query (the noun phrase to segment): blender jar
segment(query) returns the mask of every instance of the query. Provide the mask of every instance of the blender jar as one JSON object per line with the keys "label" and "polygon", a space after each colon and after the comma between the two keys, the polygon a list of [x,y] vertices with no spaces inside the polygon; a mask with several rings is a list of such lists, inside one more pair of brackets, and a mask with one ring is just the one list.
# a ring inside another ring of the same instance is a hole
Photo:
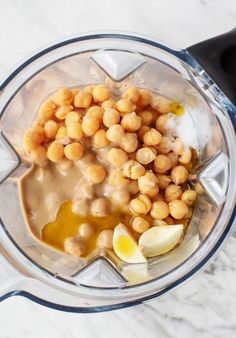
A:
{"label": "blender jar", "polygon": [[[165,293],[183,282],[199,270],[216,252],[229,233],[235,216],[236,184],[235,176],[236,168],[236,139],[235,135],[236,117],[236,108],[197,62],[188,50],[176,50],[146,37],[121,33],[98,33],[86,35],[79,35],[46,48],[30,58],[17,68],[0,86],[0,126],[1,130],[0,143],[0,200],[1,234],[0,299],[15,295],[22,295],[48,306],[67,311],[82,312],[103,311],[130,306],[158,296]],[[150,259],[148,264],[126,264],[106,255],[97,258],[86,266],[83,260],[58,252],[36,240],[29,232],[24,220],[19,199],[18,180],[31,166],[23,159],[22,138],[25,130],[30,127],[39,106],[46,97],[60,87],[74,87],[105,82],[113,93],[118,95],[131,85],[147,89],[167,96],[182,103],[186,110],[183,122],[179,127],[180,136],[187,142],[191,143],[198,153],[199,163],[191,178],[191,183],[200,182],[204,192],[200,195],[183,242],[176,248],[167,254]]]}

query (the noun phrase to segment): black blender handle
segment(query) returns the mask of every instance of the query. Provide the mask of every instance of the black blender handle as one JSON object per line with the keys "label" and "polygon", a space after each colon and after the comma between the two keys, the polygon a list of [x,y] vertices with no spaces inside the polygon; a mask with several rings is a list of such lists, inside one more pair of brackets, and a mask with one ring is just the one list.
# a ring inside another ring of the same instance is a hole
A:
{"label": "black blender handle", "polygon": [[236,27],[234,29],[226,33],[221,35],[199,43],[188,48],[187,49],[201,66],[236,107]]}

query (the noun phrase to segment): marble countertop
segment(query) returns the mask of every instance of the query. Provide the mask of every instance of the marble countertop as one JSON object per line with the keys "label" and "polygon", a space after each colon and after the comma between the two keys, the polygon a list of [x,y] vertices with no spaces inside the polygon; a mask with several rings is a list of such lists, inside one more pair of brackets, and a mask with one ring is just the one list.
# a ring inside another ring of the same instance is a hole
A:
{"label": "marble countertop", "polygon": [[[183,286],[160,298],[132,308],[107,313],[89,314],[81,314],[65,313],[46,308],[20,297],[14,297],[6,300],[0,304],[0,338],[40,338],[44,337],[57,338],[70,338],[81,337],[86,338],[127,337],[136,337],[187,338],[191,337],[212,338],[232,338],[236,336],[236,285],[235,281],[236,273],[236,231],[227,242],[217,258],[204,270]],[[107,29],[132,31],[150,35],[175,47],[185,47],[231,29],[236,25],[236,0],[192,0],[188,1],[182,0],[123,0],[90,0],[86,1],[78,0],[53,0],[49,1],[35,0],[28,1],[20,0],[14,0],[6,1],[0,0],[0,30],[1,34],[0,77],[4,77],[19,62],[40,47],[64,36],[72,35],[80,32]]]}

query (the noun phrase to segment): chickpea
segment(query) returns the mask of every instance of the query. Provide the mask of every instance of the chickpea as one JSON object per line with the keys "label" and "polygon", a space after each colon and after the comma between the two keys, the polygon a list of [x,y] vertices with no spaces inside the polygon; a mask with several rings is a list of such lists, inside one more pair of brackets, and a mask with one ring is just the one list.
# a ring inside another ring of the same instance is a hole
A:
{"label": "chickpea", "polygon": [[114,191],[113,191],[111,196],[113,201],[118,204],[125,204],[129,202],[130,200],[130,193],[128,191],[122,190],[116,190]]}
{"label": "chickpea", "polygon": [[159,188],[157,184],[156,186],[155,186],[147,192],[146,191],[146,195],[147,195],[154,200],[159,193]]}
{"label": "chickpea", "polygon": [[55,113],[56,118],[60,120],[64,120],[67,114],[71,111],[72,111],[73,107],[69,105],[70,106],[62,106],[58,107]]}
{"label": "chickpea", "polygon": [[201,195],[199,194],[203,194],[204,190],[204,189],[200,183],[198,182],[195,186],[195,192],[196,190],[197,194]]}
{"label": "chickpea", "polygon": [[139,89],[133,86],[133,87],[128,88],[123,94],[123,97],[129,99],[131,101],[135,104],[138,102],[140,96],[139,91]]}
{"label": "chickpea", "polygon": [[168,187],[171,181],[171,180],[170,176],[169,176],[162,174],[158,174],[157,176],[159,189],[164,190]]}
{"label": "chickpea", "polygon": [[108,179],[108,183],[112,186],[120,189],[124,188],[129,185],[130,181],[129,178],[125,177],[123,173],[120,169],[115,169],[114,171],[113,169],[109,175]]}
{"label": "chickpea", "polygon": [[184,217],[184,219],[188,220],[192,217],[193,211],[193,209],[191,208],[189,208],[187,213]]}
{"label": "chickpea", "polygon": [[98,237],[97,241],[98,247],[103,248],[109,249],[113,249],[113,230],[109,229],[108,229],[101,231]]}
{"label": "chickpea", "polygon": [[106,173],[105,169],[100,165],[96,164],[91,164],[87,167],[85,175],[88,181],[94,184],[100,183],[105,179]]}
{"label": "chickpea", "polygon": [[78,87],[73,87],[75,88],[71,88],[71,91],[74,97],[80,90],[80,88]]}
{"label": "chickpea", "polygon": [[167,131],[168,122],[170,117],[169,114],[164,114],[166,115],[162,115],[157,118],[155,125],[156,129],[163,134]]}
{"label": "chickpea", "polygon": [[180,139],[176,139],[173,145],[173,151],[178,155],[182,155],[184,152],[184,146],[181,140]]}
{"label": "chickpea", "polygon": [[53,117],[56,109],[56,106],[54,102],[53,102],[49,99],[48,99],[42,103],[39,109],[38,114],[40,118],[45,119],[49,119]]}
{"label": "chickpea", "polygon": [[152,101],[152,97],[149,91],[144,89],[140,89],[139,92],[140,96],[138,101],[137,104],[140,107],[145,107],[149,105],[150,105],[151,101]]}
{"label": "chickpea", "polygon": [[192,152],[190,148],[186,148],[188,149],[185,149],[183,153],[179,158],[179,162],[183,164],[187,164],[191,161],[192,153]]}
{"label": "chickpea", "polygon": [[171,172],[171,178],[173,182],[177,185],[182,184],[186,182],[188,178],[188,173],[187,169],[183,166],[177,166],[173,168]]}
{"label": "chickpea", "polygon": [[151,201],[149,197],[143,194],[141,194],[136,198],[131,200],[130,203],[130,208],[132,212],[139,214],[147,214],[150,210],[152,205]]}
{"label": "chickpea", "polygon": [[75,161],[79,160],[83,157],[84,149],[82,145],[83,144],[77,143],[79,142],[75,142],[70,144],[69,144],[65,146],[64,151],[65,157],[69,159],[70,160]]}
{"label": "chickpea", "polygon": [[119,124],[120,119],[120,115],[118,111],[114,109],[110,108],[107,108],[104,113],[103,118],[103,124],[108,128],[112,126],[112,125]]}
{"label": "chickpea", "polygon": [[84,216],[88,215],[90,210],[89,209],[89,205],[87,200],[83,199],[76,199],[78,200],[74,200],[72,204],[72,212],[80,215]]}
{"label": "chickpea", "polygon": [[157,149],[155,147],[149,146],[145,146],[144,144],[144,148],[147,148],[151,150],[155,155],[156,158],[157,155]]}
{"label": "chickpea", "polygon": [[107,87],[103,85],[99,85],[95,87],[94,86],[93,93],[92,92],[93,96],[95,102],[102,102],[108,100],[110,98],[111,94]]}
{"label": "chickpea", "polygon": [[152,107],[156,109],[159,113],[164,114],[169,113],[171,110],[171,101],[166,98],[162,96],[155,96],[152,100]]}
{"label": "chickpea", "polygon": [[84,87],[84,90],[83,88],[84,92],[92,94],[93,93],[93,89],[96,87],[94,85],[91,85]]}
{"label": "chickpea", "polygon": [[166,188],[165,193],[165,199],[167,203],[171,202],[173,200],[181,199],[182,193],[182,188],[180,186],[173,184],[171,184]]}
{"label": "chickpea", "polygon": [[101,124],[103,120],[104,109],[98,106],[93,106],[89,108],[88,109],[86,115],[89,116],[95,117]]}
{"label": "chickpea", "polygon": [[101,107],[104,109],[110,108],[115,109],[117,108],[116,103],[114,100],[110,99],[105,101],[104,100],[101,104]]}
{"label": "chickpea", "polygon": [[65,88],[61,88],[52,95],[51,99],[55,104],[59,106],[70,105],[73,101],[73,94],[70,89]]}
{"label": "chickpea", "polygon": [[27,130],[29,131],[26,131],[23,137],[23,146],[25,151],[28,152],[29,152],[36,148],[40,143],[40,136],[32,130]]}
{"label": "chickpea", "polygon": [[83,132],[81,124],[78,122],[72,122],[67,125],[67,133],[68,137],[71,137],[69,138],[80,140],[83,136],[84,135]]}
{"label": "chickpea", "polygon": [[81,238],[87,239],[93,236],[94,234],[94,230],[92,225],[88,223],[84,223],[80,224],[78,233]]}
{"label": "chickpea", "polygon": [[64,146],[69,145],[71,143],[71,139],[67,136],[68,137],[66,137],[58,140],[56,141]]}
{"label": "chickpea", "polygon": [[77,111],[71,111],[68,113],[67,114],[65,118],[65,125],[67,126],[72,122],[77,122],[77,123],[82,121],[82,113]]}
{"label": "chickpea", "polygon": [[45,118],[39,117],[35,119],[32,124],[32,127],[37,127],[39,126],[44,127],[45,123],[51,118]]}
{"label": "chickpea", "polygon": [[172,145],[171,140],[167,137],[163,136],[160,143],[158,144],[157,149],[160,154],[168,154],[172,149]]}
{"label": "chickpea", "polygon": [[154,219],[153,224],[153,226],[165,226],[169,224],[163,220],[158,219]]}
{"label": "chickpea", "polygon": [[154,165],[154,169],[156,172],[161,174],[164,173],[169,170],[171,166],[169,158],[165,155],[159,155],[155,158]]}
{"label": "chickpea", "polygon": [[106,158],[109,163],[113,166],[117,168],[122,166],[128,159],[126,152],[121,149],[117,148],[111,148],[107,153]]}
{"label": "chickpea", "polygon": [[78,190],[77,190],[80,197],[81,198],[88,199],[86,200],[91,200],[93,199],[96,192],[96,186],[93,184],[87,184],[80,186],[79,184],[78,186]]}
{"label": "chickpea", "polygon": [[152,207],[150,213],[150,214],[153,218],[160,219],[165,219],[169,214],[169,208],[167,203],[163,201],[155,201],[154,203],[153,201]]}
{"label": "chickpea", "polygon": [[98,130],[100,126],[100,124],[98,120],[94,117],[90,116],[84,116],[82,122],[82,129],[85,135],[87,136],[91,136],[95,134]]}
{"label": "chickpea", "polygon": [[138,162],[134,160],[130,160],[124,164],[123,167],[123,172],[125,176],[130,178],[133,179],[138,179],[145,174],[145,168]]}
{"label": "chickpea", "polygon": [[55,139],[57,140],[67,137],[67,128],[65,127],[59,127],[56,134]]}
{"label": "chickpea", "polygon": [[50,161],[54,162],[58,162],[59,161],[63,158],[64,154],[64,149],[63,145],[57,142],[52,142],[49,146],[47,150],[47,157]]}
{"label": "chickpea", "polygon": [[146,132],[143,136],[143,141],[145,145],[150,146],[154,146],[158,145],[161,141],[162,137],[161,135],[156,129],[152,128],[150,130]]}
{"label": "chickpea", "polygon": [[185,191],[184,191],[182,195],[181,199],[188,207],[193,206],[197,198],[197,192],[193,190],[189,189]]}
{"label": "chickpea", "polygon": [[118,109],[120,113],[125,114],[133,112],[135,108],[135,106],[129,99],[125,98],[123,99],[119,99],[121,100],[117,101],[117,109]]}
{"label": "chickpea", "polygon": [[136,156],[136,160],[140,163],[145,165],[151,163],[156,157],[155,153],[150,149],[145,147],[146,148],[141,148],[137,151]]}
{"label": "chickpea", "polygon": [[128,189],[131,195],[136,195],[139,191],[138,183],[137,180],[131,180],[128,186]]}
{"label": "chickpea", "polygon": [[157,119],[158,116],[160,116],[158,111],[153,108],[153,107],[150,106],[146,109],[152,113],[153,117],[152,121],[152,125],[154,125],[153,128],[155,128],[155,123]]}
{"label": "chickpea", "polygon": [[52,121],[54,120],[50,120],[46,122],[44,126],[44,130],[45,136],[49,139],[55,138],[56,135],[59,127],[57,123],[58,122]]}
{"label": "chickpea", "polygon": [[124,128],[126,131],[130,132],[134,132],[138,130],[141,126],[142,120],[140,116],[139,116],[134,112],[133,112],[125,115],[122,119],[121,124]]}
{"label": "chickpea", "polygon": [[141,111],[138,113],[142,120],[142,125],[146,125],[148,126],[152,124],[153,120],[153,114],[152,112],[147,110],[142,110],[144,111]]}
{"label": "chickpea", "polygon": [[103,197],[100,197],[92,201],[91,208],[91,213],[93,216],[100,217],[106,217],[109,213],[110,202],[107,198]]}
{"label": "chickpea", "polygon": [[132,221],[132,227],[134,231],[141,234],[142,233],[149,229],[150,226],[150,222],[144,218],[139,216],[135,217]]}
{"label": "chickpea", "polygon": [[171,167],[172,168],[176,166],[177,166],[178,162],[178,155],[172,151],[171,152],[167,154],[167,157],[170,159]]}
{"label": "chickpea", "polygon": [[44,166],[47,162],[47,154],[45,148],[41,146],[37,146],[39,147],[34,148],[30,153],[31,158],[33,162],[40,166]]}
{"label": "chickpea", "polygon": [[97,148],[101,148],[105,147],[109,144],[109,140],[107,138],[106,131],[102,129],[100,129],[94,134],[93,143],[94,147]]}
{"label": "chickpea", "polygon": [[45,134],[43,126],[39,125],[37,125],[33,127],[32,126],[31,131],[36,133],[39,137],[39,143],[42,143],[43,142],[45,138]]}
{"label": "chickpea", "polygon": [[159,190],[157,185],[158,181],[158,180],[154,173],[150,170],[145,173],[145,175],[141,176],[138,180],[138,185],[141,193],[149,195],[148,193],[154,188],[158,188],[156,190],[156,195],[158,194]]}
{"label": "chickpea", "polygon": [[136,133],[125,133],[125,134],[121,139],[119,143],[120,147],[125,151],[128,153],[133,153],[138,147],[138,141]]}
{"label": "chickpea", "polygon": [[173,218],[178,219],[178,220],[183,218],[188,212],[188,208],[184,202],[180,200],[174,200],[169,203],[169,205],[170,213]]}
{"label": "chickpea", "polygon": [[150,130],[150,127],[145,125],[142,125],[138,131],[137,133],[138,137],[141,141],[143,141],[143,137],[146,132]]}
{"label": "chickpea", "polygon": [[120,124],[115,124],[111,126],[110,127],[106,133],[107,139],[112,142],[119,142],[125,134],[124,129]]}
{"label": "chickpea", "polygon": [[91,105],[92,99],[92,95],[90,93],[83,91],[79,91],[74,97],[74,106],[78,108],[87,108]]}
{"label": "chickpea", "polygon": [[76,256],[81,257],[85,255],[86,251],[86,246],[84,242],[80,237],[76,236],[76,237],[67,237],[64,243],[64,248],[65,252],[73,256]]}

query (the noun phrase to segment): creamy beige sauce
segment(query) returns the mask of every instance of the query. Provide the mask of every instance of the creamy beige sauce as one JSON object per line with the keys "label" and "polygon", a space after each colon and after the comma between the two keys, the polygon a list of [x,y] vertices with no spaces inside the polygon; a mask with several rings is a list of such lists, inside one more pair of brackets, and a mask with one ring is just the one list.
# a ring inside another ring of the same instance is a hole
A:
{"label": "creamy beige sauce", "polygon": [[[33,166],[21,179],[19,182],[19,188],[23,212],[27,223],[33,235],[40,239],[41,239],[42,228],[46,224],[55,220],[58,211],[63,202],[77,200],[86,200],[87,198],[91,198],[91,185],[88,183],[84,174],[87,164],[97,162],[93,154],[88,152],[81,160],[76,162],[66,161],[62,161],[57,164],[50,162],[45,166],[41,168],[37,166]],[[94,196],[108,196],[110,193],[110,188],[105,180],[103,183],[99,184],[94,187]]]}

